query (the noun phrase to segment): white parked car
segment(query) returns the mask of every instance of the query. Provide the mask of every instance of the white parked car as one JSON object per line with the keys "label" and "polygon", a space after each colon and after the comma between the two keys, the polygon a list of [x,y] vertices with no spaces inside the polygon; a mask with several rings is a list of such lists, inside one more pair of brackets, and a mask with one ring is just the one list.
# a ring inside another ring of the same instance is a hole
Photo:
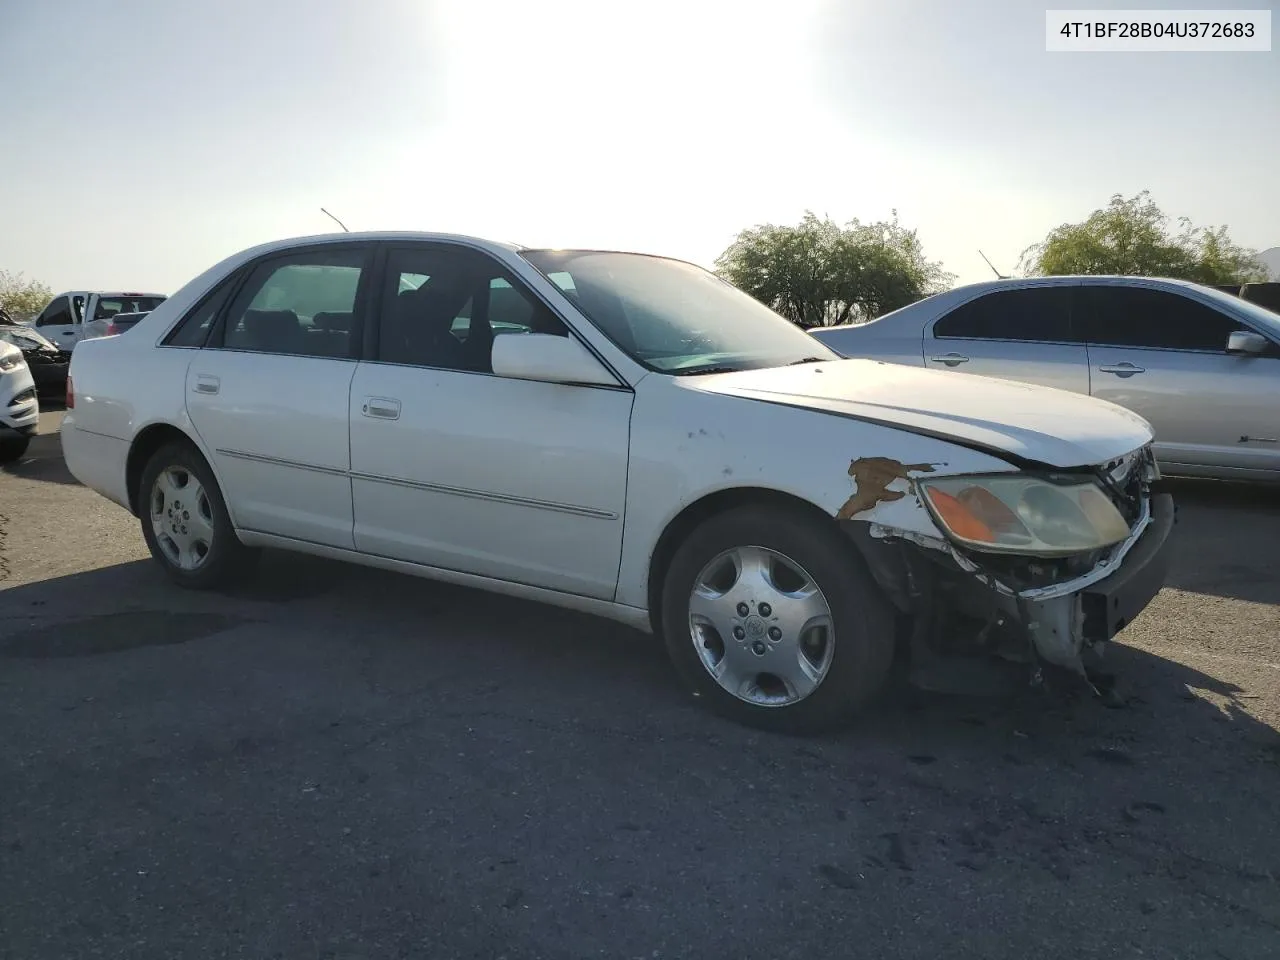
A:
{"label": "white parked car", "polygon": [[899,648],[922,660],[994,653],[1083,672],[1082,654],[1108,640],[1147,604],[1163,583],[1173,511],[1170,495],[1158,492],[1147,422],[1112,404],[1062,391],[839,357],[788,322],[702,268],[652,255],[533,249],[442,234],[337,234],[266,244],[225,259],[155,308],[127,336],[85,340],[73,355],[62,440],[67,466],[79,480],[135,513],[155,560],[180,585],[211,588],[248,573],[257,548],[278,546],[590,611],[661,635],[688,688],[731,717],[776,729],[811,731],[840,724],[881,690]]}
{"label": "white parked car", "polygon": [[165,295],[152,293],[93,291],[72,291],[59,294],[50,301],[31,324],[65,353],[71,353],[80,340],[108,335],[108,330],[115,315],[149,311],[165,300]]}
{"label": "white parked car", "polygon": [[12,462],[22,457],[38,427],[39,407],[35,382],[21,350],[6,340],[0,338],[0,464]]}

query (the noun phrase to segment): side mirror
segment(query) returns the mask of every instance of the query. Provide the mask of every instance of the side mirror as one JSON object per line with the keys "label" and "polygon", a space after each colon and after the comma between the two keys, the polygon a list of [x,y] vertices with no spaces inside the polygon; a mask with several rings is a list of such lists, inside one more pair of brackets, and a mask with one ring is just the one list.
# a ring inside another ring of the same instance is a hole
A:
{"label": "side mirror", "polygon": [[581,343],[572,337],[533,333],[502,333],[494,337],[492,351],[492,370],[496,376],[568,384],[584,384],[617,386],[619,381]]}
{"label": "side mirror", "polygon": [[1266,351],[1270,345],[1270,341],[1256,332],[1241,330],[1237,330],[1229,334],[1226,350],[1230,353],[1257,355]]}

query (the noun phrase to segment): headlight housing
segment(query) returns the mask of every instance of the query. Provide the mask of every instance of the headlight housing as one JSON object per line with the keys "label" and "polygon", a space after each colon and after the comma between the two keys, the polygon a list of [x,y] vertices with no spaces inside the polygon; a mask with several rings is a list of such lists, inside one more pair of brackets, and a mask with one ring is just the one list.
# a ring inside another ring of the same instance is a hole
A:
{"label": "headlight housing", "polygon": [[1095,481],[1087,478],[1057,478],[1053,480],[1018,474],[940,478],[918,481],[926,502],[935,520],[954,541],[976,551],[1044,557],[1061,557],[1100,549],[1124,540],[1131,532],[1123,516]]}
{"label": "headlight housing", "polygon": [[0,356],[0,371],[4,372],[8,372],[18,368],[20,366],[25,365],[24,359],[20,353],[15,353],[2,356]]}

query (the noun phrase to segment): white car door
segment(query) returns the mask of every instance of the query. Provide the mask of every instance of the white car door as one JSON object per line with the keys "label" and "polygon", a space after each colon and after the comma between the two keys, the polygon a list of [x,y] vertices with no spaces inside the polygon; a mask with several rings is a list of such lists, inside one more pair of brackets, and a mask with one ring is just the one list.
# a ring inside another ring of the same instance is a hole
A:
{"label": "white car door", "polygon": [[1257,355],[1227,353],[1227,340],[1233,331],[1251,329],[1248,325],[1208,303],[1179,292],[1133,284],[1093,284],[1082,289],[1090,316],[1087,327],[1093,395],[1133,410],[1153,424],[1157,457],[1164,464],[1255,470],[1280,470],[1280,348]]}
{"label": "white car door", "polygon": [[1084,394],[1089,392],[1088,358],[1082,335],[1073,318],[1073,300],[1077,285],[1056,283],[996,290],[967,301],[925,326],[923,350],[926,368],[946,369],[1049,386]]}
{"label": "white car door", "polygon": [[187,410],[194,426],[212,455],[229,509],[239,528],[349,549],[353,548],[348,413],[348,392],[359,354],[365,289],[371,277],[372,243],[306,245],[260,260],[239,273],[243,281],[220,313],[204,348],[195,353],[187,371]]}
{"label": "white car door", "polygon": [[67,294],[56,296],[33,321],[33,325],[44,336],[65,352],[72,351],[77,341],[80,328],[79,317],[73,310],[71,296]]}
{"label": "white car door", "polygon": [[490,255],[448,244],[420,243],[388,248],[377,325],[367,360],[359,364],[350,392],[351,449],[356,548],[363,552],[608,600],[616,591],[623,528],[632,394],[628,387],[593,387],[503,378],[490,372],[493,337],[535,332],[571,335],[560,318]]}

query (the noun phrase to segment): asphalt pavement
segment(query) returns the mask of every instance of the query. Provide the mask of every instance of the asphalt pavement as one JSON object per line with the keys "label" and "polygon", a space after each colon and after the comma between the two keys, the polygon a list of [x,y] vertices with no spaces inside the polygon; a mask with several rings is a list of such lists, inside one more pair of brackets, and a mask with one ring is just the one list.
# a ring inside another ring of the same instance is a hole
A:
{"label": "asphalt pavement", "polygon": [[1280,943],[1280,491],[1204,483],[1177,486],[1181,514],[1171,583],[1108,655],[1127,703],[1122,709],[1030,691],[1011,700],[898,694],[851,732],[815,741],[763,735],[721,721],[684,697],[653,640],[605,621],[421,580],[281,553],[268,554],[255,584],[230,594],[190,594],[168,584],[148,559],[136,521],[68,476],[51,414],[25,461],[0,473],[0,958],[259,958],[921,958],[1277,958]]}

